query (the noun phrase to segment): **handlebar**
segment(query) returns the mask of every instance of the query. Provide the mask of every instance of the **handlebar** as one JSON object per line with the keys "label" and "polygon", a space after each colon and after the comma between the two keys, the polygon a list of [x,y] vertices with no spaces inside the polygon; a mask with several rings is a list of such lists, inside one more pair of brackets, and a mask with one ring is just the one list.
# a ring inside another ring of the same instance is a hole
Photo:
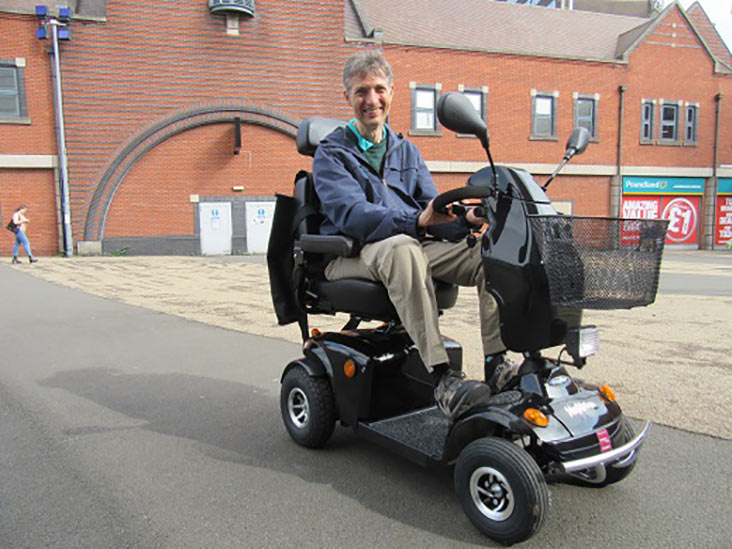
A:
{"label": "handlebar", "polygon": [[[485,198],[493,195],[495,191],[490,187],[473,187],[467,186],[449,190],[440,194],[434,198],[433,207],[436,212],[442,213],[446,213],[446,207],[450,204],[462,200],[472,198]],[[453,206],[453,212],[457,215],[465,215],[466,209],[461,205],[462,213],[456,212]]]}

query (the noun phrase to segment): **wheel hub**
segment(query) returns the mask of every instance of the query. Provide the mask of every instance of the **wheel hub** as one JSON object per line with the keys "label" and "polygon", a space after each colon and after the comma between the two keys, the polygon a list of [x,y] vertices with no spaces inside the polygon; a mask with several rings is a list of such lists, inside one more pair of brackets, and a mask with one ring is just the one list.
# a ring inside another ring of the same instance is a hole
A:
{"label": "wheel hub", "polygon": [[512,489],[505,476],[499,471],[491,467],[485,466],[476,469],[470,477],[470,493],[476,508],[486,517],[495,521],[502,521],[507,519],[513,512],[515,501]]}
{"label": "wheel hub", "polygon": [[299,388],[295,387],[290,392],[288,396],[287,405],[288,413],[291,421],[294,426],[300,429],[304,428],[308,423],[310,415],[308,399],[304,392]]}

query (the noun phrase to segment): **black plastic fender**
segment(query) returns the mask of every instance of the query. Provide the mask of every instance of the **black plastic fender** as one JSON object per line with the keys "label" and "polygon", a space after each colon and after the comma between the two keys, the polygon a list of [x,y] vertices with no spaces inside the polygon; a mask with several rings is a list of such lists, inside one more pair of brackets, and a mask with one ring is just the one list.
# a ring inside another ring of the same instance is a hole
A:
{"label": "black plastic fender", "polygon": [[281,383],[288,372],[294,368],[299,366],[303,367],[310,376],[315,377],[319,377],[327,375],[327,371],[324,365],[319,361],[304,357],[292,361],[286,366],[282,373],[280,381]]}
{"label": "black plastic fender", "polygon": [[443,460],[448,463],[454,461],[465,447],[473,441],[486,436],[492,436],[501,431],[508,431],[520,435],[533,435],[533,430],[524,421],[515,414],[505,409],[496,407],[472,413],[457,421],[450,430],[445,446]]}

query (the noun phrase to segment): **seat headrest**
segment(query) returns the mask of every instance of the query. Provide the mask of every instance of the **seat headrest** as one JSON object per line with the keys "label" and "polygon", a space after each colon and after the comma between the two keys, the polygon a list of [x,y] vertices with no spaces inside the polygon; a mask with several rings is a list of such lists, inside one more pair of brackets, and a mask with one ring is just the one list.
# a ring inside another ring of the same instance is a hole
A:
{"label": "seat headrest", "polygon": [[343,127],[347,124],[341,120],[325,118],[311,118],[303,120],[299,125],[297,132],[296,141],[297,149],[300,154],[313,157],[320,142],[329,134],[338,127]]}

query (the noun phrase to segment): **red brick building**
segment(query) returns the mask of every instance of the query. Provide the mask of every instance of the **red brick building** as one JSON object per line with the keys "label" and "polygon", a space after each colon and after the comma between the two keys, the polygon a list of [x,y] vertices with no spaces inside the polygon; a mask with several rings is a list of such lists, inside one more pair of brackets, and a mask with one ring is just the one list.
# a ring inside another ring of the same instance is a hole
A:
{"label": "red brick building", "polygon": [[[665,208],[676,193],[697,208],[692,247],[712,244],[718,183],[732,177],[732,135],[725,103],[732,95],[732,71],[703,25],[674,4],[654,19],[535,8],[480,0],[463,0],[459,10],[436,0],[347,0],[286,2],[241,0],[242,14],[225,16],[213,13],[205,1],[170,1],[161,8],[143,0],[88,1],[69,4],[80,9],[71,24],[72,41],[62,43],[61,64],[73,234],[80,251],[102,249],[106,253],[201,253],[202,222],[231,222],[230,252],[253,250],[255,224],[275,192],[290,192],[293,174],[310,163],[296,154],[293,136],[298,122],[308,116],[349,117],[339,81],[344,59],[359,47],[383,47],[394,69],[396,95],[390,124],[418,144],[441,189],[463,184],[470,172],[485,163],[477,141],[440,130],[434,123],[434,103],[441,92],[459,90],[469,94],[487,118],[495,160],[524,167],[541,179],[551,173],[575,124],[590,126],[596,134],[593,145],[553,183],[549,193],[558,206],[576,214],[611,215]],[[0,42],[0,69],[16,59],[26,59],[20,75],[27,99],[26,114],[0,120],[0,209],[4,219],[20,199],[29,204],[37,224],[31,224],[30,237],[39,254],[57,252],[60,240],[53,103],[47,42],[35,40],[36,20],[17,2],[0,0],[0,29],[13,39]]]}

